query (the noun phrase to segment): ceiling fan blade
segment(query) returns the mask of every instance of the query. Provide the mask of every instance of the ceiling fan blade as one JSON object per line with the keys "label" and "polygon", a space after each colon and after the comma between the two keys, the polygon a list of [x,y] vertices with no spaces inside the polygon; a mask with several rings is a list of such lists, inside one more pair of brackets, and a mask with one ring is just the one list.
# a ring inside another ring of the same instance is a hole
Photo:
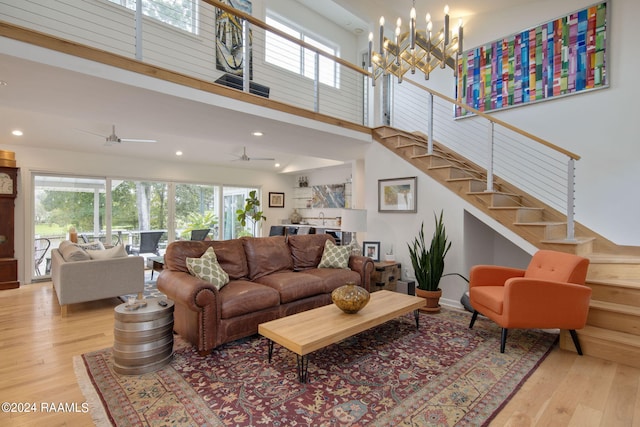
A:
{"label": "ceiling fan blade", "polygon": [[270,161],[274,161],[275,159],[275,158],[257,157],[252,157],[248,159],[251,160],[259,160]]}
{"label": "ceiling fan blade", "polygon": [[90,131],[78,128],[74,128],[74,130],[83,132],[89,134],[101,137],[102,138],[106,137],[102,134],[97,133]]}
{"label": "ceiling fan blade", "polygon": [[142,139],[122,138],[118,138],[119,142],[127,142],[146,143],[156,143],[157,141],[158,140],[152,139]]}

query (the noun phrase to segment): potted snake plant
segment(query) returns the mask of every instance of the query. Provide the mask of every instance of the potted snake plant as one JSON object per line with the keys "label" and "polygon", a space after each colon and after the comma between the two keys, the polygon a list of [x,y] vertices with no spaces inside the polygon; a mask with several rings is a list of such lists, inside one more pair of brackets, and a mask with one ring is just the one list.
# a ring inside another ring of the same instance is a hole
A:
{"label": "potted snake plant", "polygon": [[408,246],[411,260],[417,284],[416,295],[427,299],[427,305],[424,310],[430,312],[436,312],[440,311],[439,299],[443,293],[439,286],[441,278],[447,275],[457,275],[467,281],[467,279],[457,273],[444,274],[444,261],[452,243],[448,240],[443,220],[443,211],[438,218],[434,212],[435,228],[429,247],[425,241],[424,226],[424,221],[421,225],[420,232]]}

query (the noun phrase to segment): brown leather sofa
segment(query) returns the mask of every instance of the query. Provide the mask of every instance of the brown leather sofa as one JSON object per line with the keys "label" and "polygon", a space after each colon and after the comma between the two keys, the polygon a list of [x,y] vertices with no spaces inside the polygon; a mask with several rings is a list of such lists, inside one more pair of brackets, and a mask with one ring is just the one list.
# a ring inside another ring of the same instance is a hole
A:
{"label": "brown leather sofa", "polygon": [[[195,345],[201,354],[207,354],[221,344],[256,334],[260,323],[325,305],[330,304],[332,290],[350,281],[369,289],[369,280],[374,267],[372,258],[350,255],[349,269],[318,268],[327,239],[334,240],[329,234],[312,234],[255,238],[249,237],[224,241],[175,241],[168,246],[165,255],[165,266],[157,281],[157,288],[175,302],[174,331]],[[209,247],[213,247],[220,265],[229,275],[231,281],[219,290],[209,283],[189,274],[186,264],[186,257],[196,258],[202,256]]]}

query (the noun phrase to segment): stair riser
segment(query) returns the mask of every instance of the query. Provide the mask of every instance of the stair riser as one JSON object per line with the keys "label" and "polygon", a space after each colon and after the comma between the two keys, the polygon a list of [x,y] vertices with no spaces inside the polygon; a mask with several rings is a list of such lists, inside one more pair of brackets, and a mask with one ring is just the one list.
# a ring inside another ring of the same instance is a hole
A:
{"label": "stair riser", "polygon": [[535,222],[543,222],[543,210],[539,209],[521,209],[517,211],[516,218],[516,222],[520,223]]}
{"label": "stair riser", "polygon": [[566,224],[554,224],[548,225],[544,228],[544,240],[553,240],[566,238],[567,232],[567,228]]}
{"label": "stair riser", "polygon": [[640,336],[640,318],[631,314],[621,313],[598,309],[591,307],[589,313],[587,323],[588,325],[610,330],[623,332]]}
{"label": "stair riser", "polygon": [[539,246],[540,249],[554,250],[557,251],[571,253],[581,256],[587,256],[593,252],[593,241],[588,242],[575,244],[568,244],[552,243],[542,242]]}
{"label": "stair riser", "polygon": [[618,279],[636,279],[640,277],[640,264],[604,263],[591,263],[589,270],[589,278],[595,280]]}
{"label": "stair riser", "polygon": [[[592,290],[592,300],[595,300],[640,307],[640,291],[632,288],[619,287],[615,285],[607,284],[596,284],[587,282],[587,284]],[[591,276],[591,272],[589,272],[589,277]]]}
{"label": "stair riser", "polygon": [[[584,354],[590,356],[619,363],[638,368],[640,368],[640,348],[632,347],[618,343],[599,339],[582,334],[578,331],[579,340]],[[560,348],[564,350],[570,351],[575,353],[576,351],[568,331],[561,331],[560,338]]]}

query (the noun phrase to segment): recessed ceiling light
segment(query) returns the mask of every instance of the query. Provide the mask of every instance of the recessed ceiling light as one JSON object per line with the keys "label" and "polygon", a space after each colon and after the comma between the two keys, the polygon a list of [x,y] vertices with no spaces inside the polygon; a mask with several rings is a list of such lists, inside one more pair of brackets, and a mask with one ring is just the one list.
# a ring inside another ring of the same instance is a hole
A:
{"label": "recessed ceiling light", "polygon": [[175,155],[178,156],[182,156],[183,154],[183,152],[181,151],[176,151]]}
{"label": "recessed ceiling light", "polygon": [[12,134],[15,136],[22,136],[23,134],[24,133],[20,130],[16,130],[18,129],[14,130],[13,129]]}
{"label": "recessed ceiling light", "polygon": [[277,168],[280,167],[280,163],[275,163],[275,165],[273,165]]}
{"label": "recessed ceiling light", "polygon": [[255,131],[251,133],[253,134],[251,135],[256,136],[263,136],[263,132],[259,131]]}

